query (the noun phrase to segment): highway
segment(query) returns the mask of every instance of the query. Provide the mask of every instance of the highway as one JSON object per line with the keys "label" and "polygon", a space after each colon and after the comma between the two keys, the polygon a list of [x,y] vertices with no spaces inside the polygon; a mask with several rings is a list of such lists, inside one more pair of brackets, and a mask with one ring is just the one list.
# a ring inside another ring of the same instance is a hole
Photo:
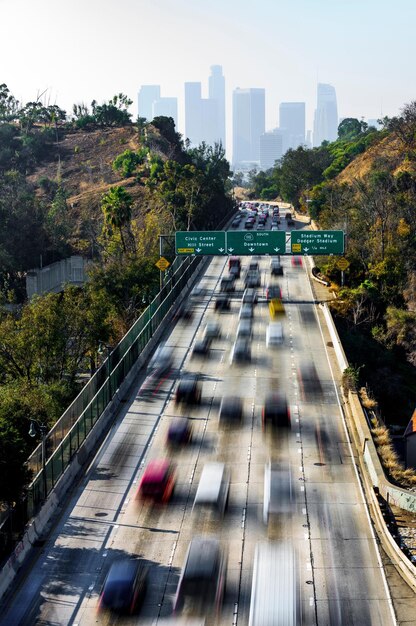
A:
{"label": "highway", "polygon": [[[144,370],[122,411],[80,484],[68,496],[67,505],[36,560],[28,567],[7,607],[2,607],[1,626],[89,626],[93,624],[173,624],[172,604],[188,545],[194,535],[218,536],[228,559],[225,597],[221,612],[206,615],[206,624],[247,626],[249,617],[254,551],[257,541],[291,542],[296,552],[300,606],[299,625],[386,626],[395,623],[381,562],[353,462],[351,450],[305,266],[292,266],[290,257],[281,257],[285,275],[271,278],[268,257],[257,257],[262,275],[259,301],[254,310],[251,362],[243,365],[230,364],[230,355],[238,324],[243,282],[239,279],[229,312],[214,312],[214,299],[222,275],[228,275],[227,257],[213,257],[200,283],[207,291],[193,303],[194,319],[180,320],[168,328],[163,341],[174,349],[175,366],[152,394],[147,390]],[[144,603],[137,616],[119,618],[113,614],[97,612],[97,601],[111,561],[131,555],[142,557],[150,564],[149,583]],[[222,460],[231,470],[229,504],[223,520],[201,515],[191,508],[204,463]],[[172,500],[167,504],[154,504],[135,498],[142,472],[150,459],[169,458],[175,463],[177,480]],[[292,510],[275,518],[267,527],[263,520],[264,467],[269,460],[291,470]],[[261,412],[265,396],[271,390],[284,390],[291,408],[292,431],[273,435],[262,431]],[[265,336],[270,317],[263,289],[268,282],[281,285],[286,314],[280,318],[284,331],[284,345],[266,348]],[[185,408],[174,404],[174,392],[181,370],[203,373],[202,400],[200,407]],[[193,422],[192,442],[173,452],[165,446],[168,426],[174,416],[189,416]],[[217,417],[223,395],[238,395],[244,400],[244,416],[241,426],[221,428]],[[191,358],[192,344],[201,337],[206,322],[216,320],[221,323],[221,337],[213,341],[211,353],[206,359]],[[312,399],[301,394],[297,368],[311,360],[315,365],[323,392]],[[252,257],[242,257],[243,271]]]}

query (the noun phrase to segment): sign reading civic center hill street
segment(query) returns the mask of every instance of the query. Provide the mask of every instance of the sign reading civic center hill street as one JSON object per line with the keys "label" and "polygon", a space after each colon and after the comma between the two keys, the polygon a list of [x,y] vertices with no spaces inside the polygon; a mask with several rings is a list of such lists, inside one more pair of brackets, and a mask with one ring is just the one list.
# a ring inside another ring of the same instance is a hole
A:
{"label": "sign reading civic center hill street", "polygon": [[187,255],[191,254],[196,255],[226,255],[226,233],[223,231],[204,231],[196,232],[180,231],[175,233],[175,239],[176,255]]}
{"label": "sign reading civic center hill street", "polygon": [[296,254],[323,255],[340,254],[344,253],[344,231],[308,231],[291,231],[291,253]]}
{"label": "sign reading civic center hill street", "polygon": [[228,254],[235,255],[259,255],[263,254],[274,255],[285,253],[285,232],[281,231],[228,231],[226,241]]}

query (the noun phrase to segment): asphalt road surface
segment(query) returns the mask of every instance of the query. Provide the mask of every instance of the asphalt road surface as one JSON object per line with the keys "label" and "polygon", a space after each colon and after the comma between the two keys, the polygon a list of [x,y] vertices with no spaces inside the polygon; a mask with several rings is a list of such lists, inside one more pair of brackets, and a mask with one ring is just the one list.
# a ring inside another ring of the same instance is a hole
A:
{"label": "asphalt road surface", "polygon": [[[172,325],[165,337],[166,345],[174,348],[175,365],[155,391],[146,390],[145,373],[138,379],[132,394],[80,484],[68,496],[68,503],[37,560],[28,567],[7,607],[3,607],[0,623],[9,626],[89,626],[93,624],[145,624],[202,623],[197,616],[185,615],[190,621],[172,620],[172,604],[188,545],[193,536],[204,535],[218,537],[228,560],[225,594],[221,612],[207,611],[206,624],[248,625],[254,553],[258,541],[291,543],[295,548],[297,568],[297,590],[300,601],[299,625],[385,626],[395,623],[384,575],[355,468],[305,268],[292,266],[290,257],[281,257],[285,275],[271,278],[268,257],[258,258],[262,276],[259,301],[254,310],[251,362],[243,365],[230,364],[231,348],[235,338],[243,286],[242,280],[238,281],[229,312],[215,313],[213,305],[221,276],[228,274],[226,258],[214,257],[200,282],[207,294],[193,303],[194,319]],[[112,614],[97,612],[97,602],[107,572],[113,560],[133,555],[143,558],[150,564],[149,584],[143,606],[137,616],[120,618]],[[193,510],[193,501],[203,465],[211,460],[225,462],[231,473],[228,509],[222,519]],[[149,459],[170,458],[176,465],[176,487],[169,504],[151,504],[136,498],[139,481]],[[274,516],[266,526],[263,519],[264,468],[270,460],[289,472],[291,493],[290,510]],[[287,435],[280,431],[273,435],[262,431],[261,412],[265,396],[271,389],[285,392],[291,411],[292,429]],[[286,313],[279,317],[284,329],[284,344],[268,349],[264,340],[270,316],[263,289],[269,282],[281,285]],[[203,373],[202,401],[200,407],[182,408],[175,405],[173,394],[181,370]],[[166,430],[174,416],[190,417],[194,429],[191,443],[173,452],[166,447]],[[238,395],[245,402],[242,426],[224,428],[219,426],[218,411],[223,395]],[[192,344],[201,337],[207,320],[221,322],[221,337],[214,340],[209,357],[199,360],[191,357]],[[315,365],[322,392],[305,397],[299,384],[298,368],[306,361]],[[243,271],[252,258],[242,257]]]}

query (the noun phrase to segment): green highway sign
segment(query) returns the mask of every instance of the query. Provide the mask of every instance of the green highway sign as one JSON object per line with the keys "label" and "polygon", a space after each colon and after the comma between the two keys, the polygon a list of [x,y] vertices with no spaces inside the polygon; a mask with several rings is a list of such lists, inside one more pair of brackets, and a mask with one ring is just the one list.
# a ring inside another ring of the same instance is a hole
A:
{"label": "green highway sign", "polygon": [[285,253],[285,231],[227,231],[226,245],[227,253],[234,255],[257,255],[266,254],[273,255]]}
{"label": "green highway sign", "polygon": [[175,239],[176,255],[187,255],[191,254],[196,255],[226,255],[226,235],[225,231],[204,231],[196,232],[181,231],[175,233]]}
{"label": "green highway sign", "polygon": [[344,254],[344,232],[339,230],[335,231],[291,231],[291,254],[329,255],[336,254]]}

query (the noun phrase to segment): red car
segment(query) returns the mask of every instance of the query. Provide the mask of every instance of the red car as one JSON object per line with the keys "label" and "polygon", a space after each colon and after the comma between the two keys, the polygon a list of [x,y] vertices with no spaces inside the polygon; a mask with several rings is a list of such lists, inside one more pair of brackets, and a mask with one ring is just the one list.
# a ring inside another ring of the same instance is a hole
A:
{"label": "red car", "polygon": [[138,496],[142,498],[163,502],[168,502],[172,495],[175,483],[175,469],[173,464],[167,460],[151,460],[146,467],[138,488]]}
{"label": "red car", "polygon": [[303,263],[302,261],[302,257],[298,256],[292,256],[292,260],[291,258],[293,268],[294,267],[302,267]]}

